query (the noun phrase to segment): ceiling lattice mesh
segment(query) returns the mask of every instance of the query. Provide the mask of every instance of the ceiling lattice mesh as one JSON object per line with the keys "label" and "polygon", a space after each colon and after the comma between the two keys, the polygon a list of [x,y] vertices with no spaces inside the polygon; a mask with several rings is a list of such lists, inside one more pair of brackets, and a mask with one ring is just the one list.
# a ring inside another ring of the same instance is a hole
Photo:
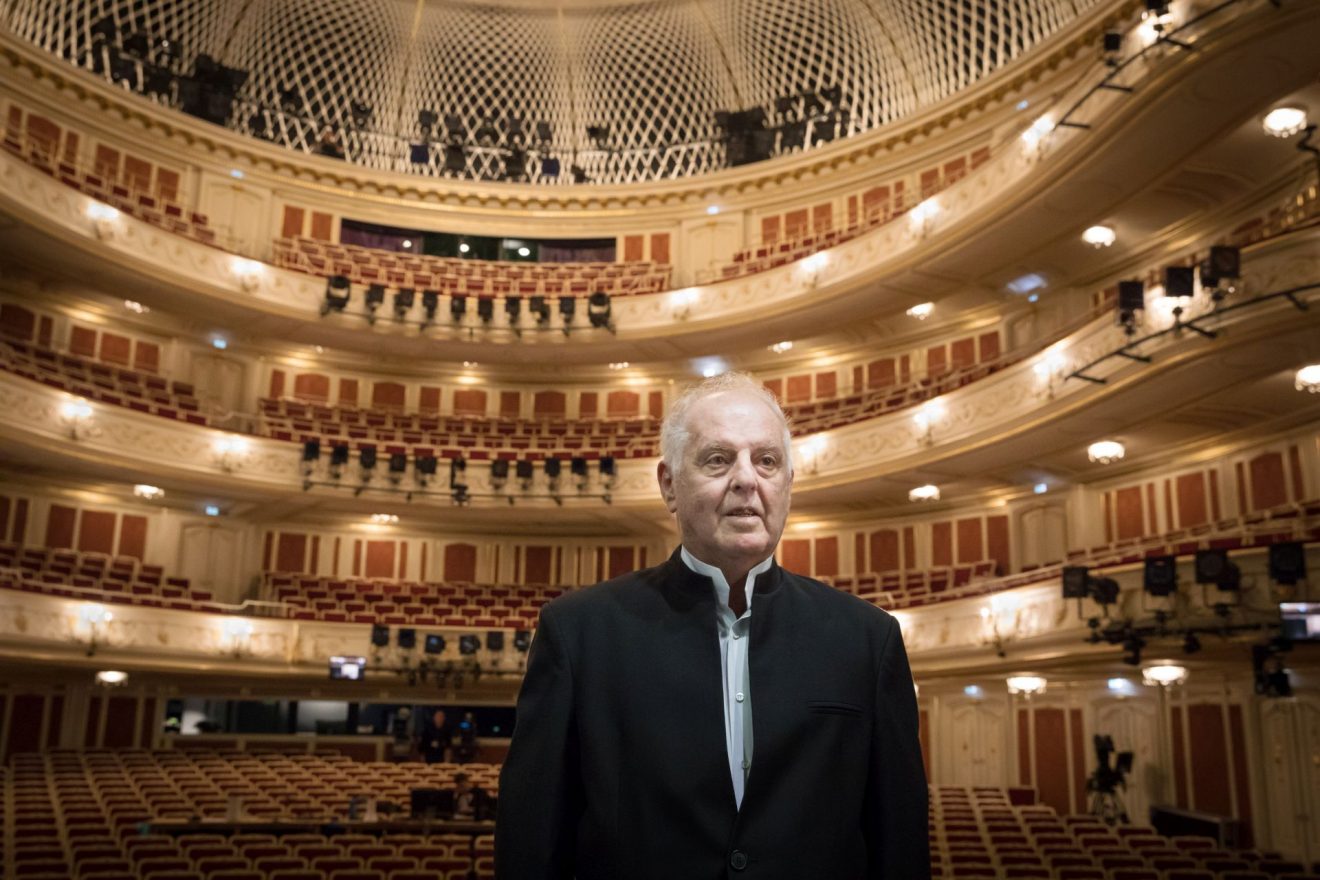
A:
{"label": "ceiling lattice mesh", "polygon": [[[805,139],[775,135],[772,150],[782,153],[879,127],[941,101],[1013,61],[1099,0],[627,0],[576,5],[444,0],[0,0],[0,19],[16,34],[76,64],[143,92],[152,70],[187,75],[200,54],[249,73],[225,119],[229,127],[297,150],[313,151],[327,130],[350,162],[385,170],[494,180],[524,157],[528,179],[540,183],[572,183],[575,165],[592,182],[620,183],[708,173],[724,167],[727,153],[714,118],[717,111],[764,107],[771,127],[800,118],[811,94],[837,85],[843,98],[807,125]],[[446,171],[446,116],[457,118],[462,146]],[[124,48],[132,34],[145,35],[152,49],[124,64]],[[183,99],[178,88],[156,90],[151,99],[181,106]],[[426,147],[417,117],[430,110],[437,119]],[[561,174],[544,174],[542,159],[557,160]],[[520,127],[525,134],[518,144],[509,135]]]}

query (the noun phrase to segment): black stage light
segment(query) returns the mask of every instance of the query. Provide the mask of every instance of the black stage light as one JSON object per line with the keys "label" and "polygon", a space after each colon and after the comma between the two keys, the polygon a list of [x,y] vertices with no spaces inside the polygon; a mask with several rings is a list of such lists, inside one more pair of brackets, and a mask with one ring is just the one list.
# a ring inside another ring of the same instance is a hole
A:
{"label": "black stage light", "polygon": [[466,169],[467,161],[465,147],[461,144],[447,144],[444,149],[445,157],[444,167],[447,172],[460,175],[464,173]]}
{"label": "black stage light", "polygon": [[491,631],[486,634],[486,646],[488,651],[502,651],[504,648],[504,633],[501,631]]}
{"label": "black stage light", "polygon": [[585,477],[588,475],[588,465],[585,458],[575,456],[570,459],[570,471],[574,476]]}
{"label": "black stage light", "polygon": [[[248,132],[253,137],[264,140],[269,139],[268,123],[265,114],[261,111],[256,111],[248,118]],[[167,82],[161,88],[149,78],[146,85],[147,94],[166,95],[169,87]]]}
{"label": "black stage light", "polygon": [[1146,645],[1146,641],[1133,633],[1126,640],[1123,645],[1125,653],[1122,659],[1124,663],[1133,666],[1140,666],[1142,651]]}
{"label": "black stage light", "polygon": [[497,459],[492,461],[490,466],[492,482],[498,481],[501,483],[507,479],[509,470],[509,462],[505,459]]}
{"label": "black stage light", "polygon": [[287,115],[299,115],[302,109],[302,100],[296,87],[287,87],[280,90],[279,103],[281,111]]}
{"label": "black stage light", "polygon": [[1171,555],[1147,557],[1144,564],[1143,587],[1148,594],[1159,597],[1169,596],[1176,592],[1177,582],[1177,564],[1176,557]]}
{"label": "black stage light", "polygon": [[364,303],[367,311],[367,315],[369,322],[374,323],[375,317],[375,313],[381,304],[383,304],[385,297],[385,289],[383,285],[379,284],[372,284],[367,289],[364,296]]}
{"label": "black stage light", "polygon": [[350,455],[350,450],[348,444],[334,444],[331,450],[331,464],[334,466],[342,466],[348,463]]}
{"label": "black stage light", "polygon": [[521,297],[511,295],[505,297],[504,310],[507,318],[510,324],[517,323],[520,316],[522,302]]}
{"label": "black stage light", "polygon": [[302,461],[305,462],[314,462],[318,460],[320,455],[320,444],[319,440],[309,440],[304,443]]}
{"label": "black stage light", "polygon": [[1217,287],[1221,281],[1241,278],[1241,263],[1240,250],[1234,246],[1216,245],[1211,248],[1209,256],[1201,263],[1201,280],[1203,285],[1210,287]]}
{"label": "black stage light", "polygon": [[443,653],[446,647],[446,640],[443,634],[430,633],[425,636],[424,645],[424,653],[433,655]]}
{"label": "black stage light", "polygon": [[524,630],[517,630],[514,635],[514,646],[518,651],[525,652],[529,650],[531,641],[531,632]]}
{"label": "black stage light", "polygon": [[521,142],[525,140],[525,133],[523,121],[520,117],[511,116],[506,120],[505,138],[506,142]]}
{"label": "black stage light", "polygon": [[598,148],[603,146],[604,142],[608,140],[609,136],[609,125],[593,125],[587,127],[586,131],[589,139],[594,142]]}
{"label": "black stage light", "polygon": [[547,477],[553,480],[560,477],[562,466],[561,460],[552,457],[545,460],[544,465],[544,471]]}
{"label": "black stage light", "polygon": [[613,456],[602,456],[599,461],[599,469],[602,476],[613,477],[616,475],[616,464]]}
{"label": "black stage light", "polygon": [[491,146],[497,141],[499,136],[493,120],[486,116],[473,134],[475,139],[481,146]]}
{"label": "black stage light", "polygon": [[1290,586],[1306,579],[1306,563],[1303,545],[1299,542],[1288,542],[1269,545],[1268,568],[1270,578],[1277,583]]}
{"label": "black stage light", "polygon": [[528,305],[528,311],[535,316],[538,324],[544,324],[548,323],[551,313],[551,309],[546,297],[539,295],[534,295],[530,297]]}
{"label": "black stage light", "polygon": [[423,142],[421,143],[411,143],[409,146],[409,154],[410,162],[415,165],[428,165],[430,161],[430,144]]}
{"label": "black stage light", "polygon": [[541,161],[540,176],[546,178],[558,178],[561,172],[561,162],[559,158],[553,157],[543,157]]}
{"label": "black stage light", "polygon": [[403,320],[408,311],[413,307],[415,295],[413,288],[401,288],[394,294],[394,314],[397,320]]}
{"label": "black stage light", "polygon": [[787,123],[780,128],[780,146],[783,151],[803,147],[805,144],[807,125],[805,121],[800,120]]}
{"label": "black stage light", "polygon": [[1108,54],[1115,54],[1121,51],[1124,37],[1121,32],[1110,31],[1103,34],[1103,51]]}
{"label": "black stage light", "polygon": [[571,296],[562,296],[558,298],[559,313],[564,324],[568,324],[572,322],[576,311],[576,297]]}
{"label": "black stage light", "polygon": [[112,15],[106,15],[94,23],[90,29],[94,43],[105,43],[112,42],[118,34],[118,29],[115,23]]}
{"label": "black stage light", "polygon": [[1193,267],[1177,266],[1167,266],[1165,270],[1165,290],[1164,294],[1166,297],[1189,298],[1195,294],[1195,273]]}
{"label": "black stage light", "polygon": [[551,123],[544,121],[538,121],[535,126],[536,138],[537,142],[544,145],[549,143],[552,139],[552,135],[553,131]]}
{"label": "black stage light", "polygon": [[1194,654],[1200,651],[1202,647],[1201,643],[1195,632],[1188,631],[1185,636],[1183,646],[1183,650],[1184,654],[1189,655]]}
{"label": "black stage light", "polygon": [[484,323],[489,323],[493,319],[494,309],[494,298],[487,296],[479,296],[477,300],[477,313],[480,320]]}
{"label": "black stage light", "polygon": [[466,313],[466,295],[456,294],[451,296],[450,309],[451,318],[455,320],[461,320]]}
{"label": "black stage light", "polygon": [[534,467],[530,460],[518,460],[515,464],[515,475],[521,480],[532,480]]}
{"label": "black stage light", "polygon": [[377,449],[373,446],[364,446],[359,453],[359,459],[360,465],[363,470],[371,470],[376,466],[377,460]]}
{"label": "black stage light", "polygon": [[444,117],[444,121],[446,133],[451,139],[460,140],[466,139],[466,128],[461,118],[457,115],[448,114]]}
{"label": "black stage light", "polygon": [[593,327],[604,328],[609,326],[612,311],[610,297],[607,293],[600,291],[595,291],[588,298],[588,306],[587,310],[589,321]]}
{"label": "black stage light", "polygon": [[439,294],[436,290],[427,289],[422,292],[422,302],[426,323],[434,322],[435,314],[438,308]]}
{"label": "black stage light", "polygon": [[838,107],[842,102],[842,87],[836,84],[825,88],[820,91],[820,95],[833,107]]}
{"label": "black stage light", "polygon": [[1119,281],[1118,288],[1118,305],[1120,312],[1132,312],[1144,310],[1145,301],[1144,282],[1137,280]]}
{"label": "black stage light", "polygon": [[525,151],[519,148],[512,148],[508,153],[504,161],[503,179],[511,181],[518,180],[525,180],[527,175],[526,168],[527,156]]}
{"label": "black stage light", "polygon": [[570,167],[570,170],[574,184],[582,184],[589,183],[591,180],[586,170],[575,164]]}
{"label": "black stage light", "polygon": [[436,125],[438,120],[437,114],[433,110],[427,109],[422,109],[418,111],[418,122],[419,128],[424,137],[429,137]]}
{"label": "black stage light", "polygon": [[396,644],[398,648],[411,650],[416,646],[416,630],[413,628],[399,628],[396,633]]}
{"label": "black stage light", "polygon": [[461,655],[472,655],[477,653],[480,649],[480,640],[477,635],[469,634],[460,635],[459,643],[459,647]]}
{"label": "black stage light", "polygon": [[141,60],[146,60],[150,52],[150,40],[145,32],[137,31],[132,34],[123,41],[123,49],[130,55]]}
{"label": "black stage light", "polygon": [[1068,566],[1063,569],[1062,578],[1062,598],[1067,599],[1081,599],[1087,597],[1087,585],[1089,578],[1089,569],[1085,566]]}
{"label": "black stage light", "polygon": [[804,92],[803,97],[804,117],[813,118],[820,115],[824,112],[824,105],[819,95],[814,92]]}
{"label": "black stage light", "polygon": [[406,472],[408,461],[406,453],[392,453],[389,458],[388,469],[391,474],[402,474]]}
{"label": "black stage light", "polygon": [[352,121],[355,127],[360,128],[365,128],[370,123],[372,115],[372,109],[369,105],[356,100],[350,101],[350,113]]}
{"label": "black stage light", "polygon": [[388,647],[390,643],[390,630],[387,625],[379,624],[373,624],[371,634],[371,644],[376,647],[381,648]]}
{"label": "black stage light", "polygon": [[1240,572],[1237,566],[1229,560],[1227,550],[1220,548],[1197,550],[1195,557],[1195,579],[1197,584],[1212,584],[1223,590],[1236,590],[1240,585]]}
{"label": "black stage light", "polygon": [[327,279],[324,301],[321,310],[321,315],[324,316],[331,311],[342,312],[349,303],[351,292],[351,284],[349,279],[342,275],[334,275]]}
{"label": "black stage light", "polygon": [[795,96],[779,96],[774,99],[773,103],[776,113],[782,118],[787,118],[795,108],[797,99]]}
{"label": "black stage light", "polygon": [[415,468],[416,472],[425,476],[433,476],[437,472],[438,460],[433,454],[415,457]]}
{"label": "black stage light", "polygon": [[1117,600],[1120,592],[1119,584],[1113,578],[1090,578],[1088,585],[1088,590],[1093,600],[1102,605],[1114,604]]}

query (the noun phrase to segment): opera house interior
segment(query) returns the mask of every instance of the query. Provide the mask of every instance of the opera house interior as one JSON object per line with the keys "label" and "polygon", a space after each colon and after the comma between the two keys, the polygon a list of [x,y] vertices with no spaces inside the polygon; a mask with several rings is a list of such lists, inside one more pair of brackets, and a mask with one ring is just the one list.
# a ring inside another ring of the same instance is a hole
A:
{"label": "opera house interior", "polygon": [[493,878],[499,776],[542,607],[562,596],[666,560],[679,539],[656,484],[662,420],[685,387],[732,370],[749,374],[779,399],[792,429],[793,500],[777,563],[896,616],[915,678],[934,877],[1087,880],[1249,880],[1320,875],[1320,59],[1320,3],[1290,0],[0,0],[0,876],[38,880],[396,880]]}

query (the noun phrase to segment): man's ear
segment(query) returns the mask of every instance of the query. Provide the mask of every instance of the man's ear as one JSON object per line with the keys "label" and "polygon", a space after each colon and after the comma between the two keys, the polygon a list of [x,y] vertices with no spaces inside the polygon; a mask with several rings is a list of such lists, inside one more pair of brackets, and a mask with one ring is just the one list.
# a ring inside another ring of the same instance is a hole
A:
{"label": "man's ear", "polygon": [[661,459],[657,467],[657,478],[662,497],[668,510],[671,514],[676,512],[676,496],[673,483],[673,474],[665,461]]}

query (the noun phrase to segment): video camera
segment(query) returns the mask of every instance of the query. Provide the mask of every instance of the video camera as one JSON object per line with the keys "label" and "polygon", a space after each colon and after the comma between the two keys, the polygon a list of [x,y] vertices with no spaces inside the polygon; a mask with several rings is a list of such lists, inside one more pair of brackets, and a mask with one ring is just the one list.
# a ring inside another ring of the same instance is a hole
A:
{"label": "video camera", "polygon": [[1132,751],[1118,752],[1112,766],[1110,758],[1116,753],[1112,736],[1096,734],[1094,739],[1097,761],[1097,768],[1087,782],[1087,791],[1095,793],[1109,795],[1115,794],[1119,789],[1126,789],[1126,777],[1131,772],[1134,755]]}

